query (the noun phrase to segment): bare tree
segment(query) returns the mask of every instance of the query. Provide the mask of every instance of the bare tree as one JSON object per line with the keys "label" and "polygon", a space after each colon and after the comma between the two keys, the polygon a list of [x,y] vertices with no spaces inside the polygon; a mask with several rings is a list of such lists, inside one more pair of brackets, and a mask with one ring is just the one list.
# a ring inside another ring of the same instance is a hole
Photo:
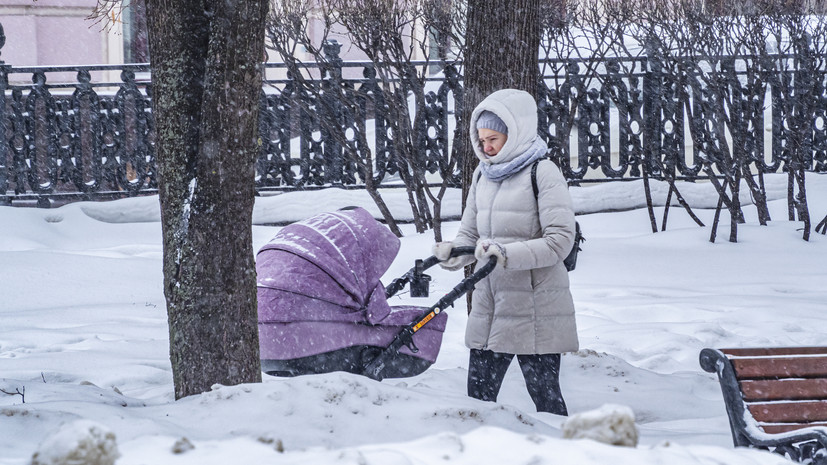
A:
{"label": "bare tree", "polygon": [[572,167],[569,143],[573,131],[577,129],[578,140],[586,144],[589,131],[581,131],[580,122],[587,124],[587,118],[580,118],[580,113],[586,109],[585,103],[591,101],[609,101],[608,90],[599,85],[601,72],[605,71],[606,59],[621,38],[617,35],[617,28],[603,0],[543,0],[540,11],[541,47],[547,59],[542,61],[540,77],[552,91],[548,95],[540,95],[541,108],[551,106],[554,117],[545,122],[555,127],[548,144],[552,147],[552,154],[567,177],[579,177],[586,173],[591,163],[581,158],[576,172]]}
{"label": "bare tree", "polygon": [[[651,150],[652,144],[643,144],[645,137],[663,131],[664,122],[658,118],[650,118],[653,109],[646,106],[648,102],[660,101],[656,84],[643,78],[647,67],[645,40],[645,28],[641,25],[652,3],[645,0],[613,0],[604,4],[602,13],[606,27],[591,27],[608,38],[603,39],[609,50],[604,59],[605,71],[597,75],[602,87],[617,108],[619,139],[618,150],[621,167],[629,165],[632,173],[642,176],[648,212],[653,233],[658,231],[651,191],[650,179],[654,173],[669,184],[660,230],[665,230],[673,196],[698,226],[704,226],[681,194],[676,181],[677,169],[675,157],[667,156],[663,150]],[[603,171],[608,175],[624,173],[613,170],[604,160]],[[643,96],[648,95],[648,101]]]}
{"label": "bare tree", "polygon": [[[549,59],[542,61],[541,74],[551,88],[548,94],[541,96],[541,116],[553,131],[549,138],[553,156],[568,178],[578,178],[591,169],[599,167],[608,177],[622,175],[627,169],[639,175],[641,168],[648,210],[653,233],[658,231],[649,181],[653,170],[665,178],[670,185],[662,226],[664,230],[672,194],[698,224],[703,225],[681,195],[674,179],[674,168],[663,163],[658,153],[650,151],[640,144],[640,136],[645,123],[640,88],[640,77],[644,71],[646,49],[634,38],[641,33],[639,23],[650,3],[642,0],[592,0],[566,2],[559,0],[545,0],[541,6],[542,49]],[[620,139],[618,149],[620,168],[611,167],[610,144],[605,130],[593,134],[588,125],[591,120],[585,117],[587,110],[602,107],[607,112],[603,118],[609,118],[608,104],[610,100],[618,111]],[[576,128],[580,148],[577,171],[572,167],[569,141]],[[582,146],[597,146],[597,150],[605,149],[599,165],[582,150]]]}
{"label": "bare tree", "polygon": [[[432,97],[425,85],[429,70],[429,41],[422,32],[431,29],[434,40],[441,39],[439,59],[443,67],[449,59],[449,38],[456,35],[461,26],[455,22],[462,18],[446,0],[410,0],[406,1],[372,0],[368,2],[351,0],[325,0],[314,4],[297,0],[285,0],[277,3],[268,22],[268,34],[272,47],[286,64],[292,77],[311,98],[296,103],[306,106],[308,102],[323,106],[323,111],[318,112],[319,121],[342,149],[349,160],[356,164],[367,189],[393,231],[401,235],[378,190],[382,175],[373,176],[378,154],[389,160],[392,172],[398,173],[406,189],[418,233],[439,224],[441,202],[453,173],[454,160],[439,168],[442,175],[442,183],[435,194],[425,181],[428,168],[424,162],[427,99]],[[310,56],[309,62],[327,71],[341,69],[341,62],[333,63],[323,47],[332,45],[328,39],[334,31],[345,35],[353,46],[364,53],[372,63],[366,81],[359,87],[347,84],[340,76],[327,74],[327,84],[321,88],[309,73],[307,64],[295,52],[298,45]],[[354,127],[354,121],[364,121],[364,112],[367,107],[374,109],[373,119],[378,133],[389,130],[393,136],[390,146],[378,141],[372,149],[365,128]],[[308,35],[309,24],[314,18],[320,30],[319,36]],[[418,54],[426,57],[425,63],[416,63]],[[434,233],[439,237],[441,232],[437,226]],[[437,213],[431,213],[430,204]]]}
{"label": "bare tree", "polygon": [[[443,0],[327,0],[333,9],[339,12],[339,20],[347,30],[350,41],[374,63],[382,94],[390,116],[386,120],[394,136],[396,168],[406,187],[417,231],[422,232],[433,226],[436,216],[430,211],[429,200],[438,210],[450,177],[443,177],[439,192],[435,195],[425,182],[426,167],[424,161],[424,149],[426,123],[426,91],[425,84],[429,71],[429,43],[421,32],[428,29],[437,37],[449,37],[455,29],[450,10]],[[439,46],[442,65],[448,60],[447,45],[444,39]],[[414,63],[417,52],[427,58],[424,65]]]}
{"label": "bare tree", "polygon": [[[425,0],[424,5],[424,19],[425,27],[433,32],[433,40],[439,52],[438,58],[446,79],[452,84],[448,88],[459,88],[462,77],[456,65],[467,56],[465,39],[466,35],[468,4],[467,0]],[[436,243],[443,240],[441,226],[442,216],[441,205],[449,183],[462,182],[460,166],[466,144],[457,142],[464,140],[463,135],[467,136],[461,113],[464,107],[464,92],[453,93],[455,123],[446,164],[441,162],[438,167],[441,183],[436,194],[426,191],[433,204],[434,235]],[[439,122],[447,131],[448,125],[448,114],[442,114]]]}
{"label": "bare tree", "polygon": [[766,45],[764,23],[764,11],[755,8],[753,3],[750,8],[733,9],[730,14],[725,16],[723,30],[729,32],[724,41],[724,52],[731,57],[722,61],[720,76],[729,91],[724,95],[723,107],[718,110],[725,117],[724,121],[732,140],[732,156],[742,178],[748,187],[757,211],[759,224],[766,225],[771,219],[768,207],[763,175],[765,170],[763,137],[764,127],[764,103],[768,87],[766,77],[761,71],[761,57],[766,55]]}
{"label": "bare tree", "polygon": [[743,10],[735,11],[728,15],[707,11],[700,0],[677,0],[659,4],[648,12],[644,37],[651,57],[663,69],[658,69],[659,80],[672,91],[689,119],[689,127],[694,149],[704,172],[719,194],[719,204],[712,227],[710,241],[715,240],[721,207],[726,206],[731,216],[730,241],[737,242],[737,224],[744,222],[739,198],[741,181],[745,180],[759,211],[759,220],[763,225],[770,219],[762,183],[755,183],[751,166],[763,157],[763,152],[755,141],[762,137],[763,100],[766,92],[766,85],[751,65],[734,57],[753,52],[761,43],[755,39],[760,35],[756,13]]}
{"label": "bare tree", "polygon": [[[781,5],[767,1],[764,27],[771,48],[764,56],[763,69],[772,88],[774,107],[779,112],[775,116],[778,131],[783,134],[783,144],[773,148],[786,165],[788,176],[788,204],[789,220],[793,221],[797,218],[804,223],[803,240],[809,240],[811,222],[806,195],[805,172],[812,168],[813,158],[812,142],[813,138],[813,127],[818,110],[818,97],[823,90],[818,75],[822,73],[827,63],[825,56],[827,52],[827,18],[817,10],[819,4],[805,4]],[[817,233],[820,227],[827,230],[827,218],[816,226]]]}
{"label": "bare tree", "polygon": [[[340,74],[334,74],[342,70],[336,53],[330,53],[329,47],[338,47],[335,43],[329,42],[328,37],[338,18],[337,11],[327,9],[324,3],[301,0],[274,1],[266,23],[267,46],[278,54],[301,95],[291,101],[292,105],[298,106],[305,116],[313,115],[343,152],[349,161],[355,165],[365,185],[366,192],[370,195],[391,230],[398,236],[403,235],[378,189],[379,181],[373,175],[374,159],[364,128],[354,127],[357,118],[350,116],[360,110],[352,97],[348,103],[349,88],[344,87]],[[321,38],[310,37],[314,28],[310,25],[313,20],[321,21]],[[306,53],[322,75],[314,75],[313,70],[302,57],[302,52]],[[349,132],[353,133],[354,139],[348,137]]]}

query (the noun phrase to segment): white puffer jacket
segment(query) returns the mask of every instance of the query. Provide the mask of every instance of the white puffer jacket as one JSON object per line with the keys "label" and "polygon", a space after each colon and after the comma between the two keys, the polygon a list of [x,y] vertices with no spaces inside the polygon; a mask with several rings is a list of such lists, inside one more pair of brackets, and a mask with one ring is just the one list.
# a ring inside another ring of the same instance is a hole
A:
{"label": "white puffer jacket", "polygon": [[[466,345],[471,348],[515,354],[535,354],[558,353],[579,350],[573,301],[569,288],[568,274],[563,263],[573,244],[575,220],[566,180],[553,162],[543,159],[537,166],[538,199],[533,194],[530,165],[500,182],[493,182],[476,170],[454,246],[474,246],[480,239],[493,239],[505,245],[507,260],[505,268],[499,266],[475,287],[466,332]],[[537,108],[533,98],[526,92],[508,89],[493,93],[477,106],[471,117],[471,139],[480,163],[504,163],[519,155],[532,146],[537,136]],[[479,147],[476,120],[483,110],[492,111],[504,121],[508,128],[508,140],[496,157],[487,157]]]}

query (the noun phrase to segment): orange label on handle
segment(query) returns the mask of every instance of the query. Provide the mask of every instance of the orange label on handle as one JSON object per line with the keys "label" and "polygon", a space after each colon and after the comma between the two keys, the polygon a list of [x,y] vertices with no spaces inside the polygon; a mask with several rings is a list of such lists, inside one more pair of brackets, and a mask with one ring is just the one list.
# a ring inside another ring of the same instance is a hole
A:
{"label": "orange label on handle", "polygon": [[432,311],[432,312],[425,316],[423,320],[413,327],[413,331],[415,332],[417,331],[428,322],[436,315],[436,313]]}

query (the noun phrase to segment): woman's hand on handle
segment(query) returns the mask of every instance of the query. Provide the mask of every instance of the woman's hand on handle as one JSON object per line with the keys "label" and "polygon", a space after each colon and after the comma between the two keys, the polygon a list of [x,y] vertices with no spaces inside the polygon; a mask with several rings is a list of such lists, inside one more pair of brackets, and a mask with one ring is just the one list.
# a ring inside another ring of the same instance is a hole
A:
{"label": "woman's hand on handle", "polygon": [[484,261],[484,258],[491,257],[496,257],[498,266],[505,267],[507,262],[507,256],[505,247],[497,241],[490,239],[483,239],[478,241],[475,252],[475,257],[480,261]]}
{"label": "woman's hand on handle", "polygon": [[433,245],[432,250],[433,255],[440,260],[439,264],[442,268],[450,271],[454,271],[462,268],[467,260],[464,257],[460,256],[451,257],[451,253],[454,248],[453,242],[439,242]]}

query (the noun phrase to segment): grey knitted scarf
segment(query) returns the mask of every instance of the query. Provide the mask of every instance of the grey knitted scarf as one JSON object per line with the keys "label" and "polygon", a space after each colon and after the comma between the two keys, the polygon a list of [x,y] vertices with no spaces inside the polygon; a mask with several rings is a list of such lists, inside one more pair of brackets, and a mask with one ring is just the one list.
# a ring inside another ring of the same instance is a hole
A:
{"label": "grey knitted scarf", "polygon": [[488,179],[495,182],[499,182],[518,172],[535,161],[545,156],[547,152],[548,148],[542,138],[538,136],[530,147],[522,154],[507,162],[495,164],[485,163],[481,163],[481,173]]}

